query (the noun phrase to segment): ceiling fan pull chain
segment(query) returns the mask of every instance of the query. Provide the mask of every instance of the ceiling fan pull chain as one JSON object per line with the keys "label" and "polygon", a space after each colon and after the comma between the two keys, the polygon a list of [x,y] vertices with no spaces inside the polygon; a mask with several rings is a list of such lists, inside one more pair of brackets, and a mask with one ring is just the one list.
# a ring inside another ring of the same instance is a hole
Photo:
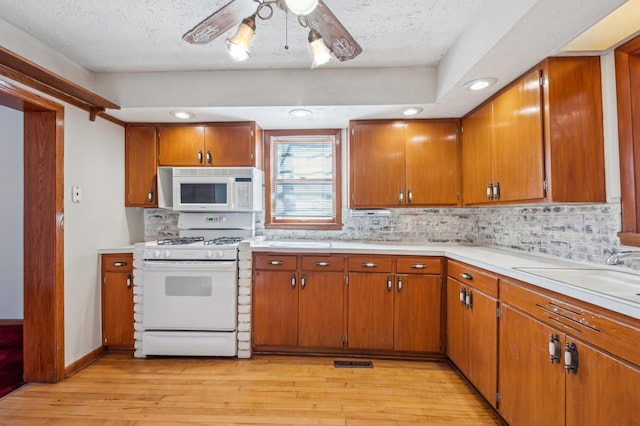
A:
{"label": "ceiling fan pull chain", "polygon": [[285,10],[285,47],[284,45],[285,50],[287,50],[289,49],[288,42],[288,10]]}

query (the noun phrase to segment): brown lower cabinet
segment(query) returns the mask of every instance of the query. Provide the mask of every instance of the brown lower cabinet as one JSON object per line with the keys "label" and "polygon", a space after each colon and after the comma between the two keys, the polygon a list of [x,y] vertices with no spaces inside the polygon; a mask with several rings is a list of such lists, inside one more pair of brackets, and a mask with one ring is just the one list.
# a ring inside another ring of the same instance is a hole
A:
{"label": "brown lower cabinet", "polygon": [[448,263],[447,294],[447,353],[449,358],[494,408],[496,401],[498,357],[498,322],[497,313],[498,303],[497,299],[499,278],[495,275],[469,265],[451,259]]}
{"label": "brown lower cabinet", "polygon": [[102,254],[102,332],[103,346],[111,348],[132,350],[134,346],[134,312],[133,289],[133,255],[129,253],[120,254]]}
{"label": "brown lower cabinet", "polygon": [[[588,310],[578,305],[568,304],[565,300],[530,290],[523,284],[503,280],[501,287],[499,389],[500,401],[497,410],[511,426],[540,424],[549,425],[638,425],[639,418],[635,408],[640,405],[640,369],[631,363],[638,356],[637,345],[640,331],[629,325]],[[620,357],[610,353],[618,352]]]}
{"label": "brown lower cabinet", "polygon": [[328,352],[353,352],[436,353],[441,352],[442,309],[441,258],[433,258],[402,256],[351,256],[332,254],[315,254],[301,255],[270,253],[257,253],[254,257],[252,344],[256,351],[317,350]]}

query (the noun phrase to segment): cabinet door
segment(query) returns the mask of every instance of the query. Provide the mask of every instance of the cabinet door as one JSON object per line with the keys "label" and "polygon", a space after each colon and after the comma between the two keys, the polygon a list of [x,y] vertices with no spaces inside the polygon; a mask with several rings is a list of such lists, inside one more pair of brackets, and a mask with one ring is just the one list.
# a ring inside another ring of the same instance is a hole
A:
{"label": "cabinet door", "polygon": [[225,123],[205,128],[204,137],[205,145],[205,165],[234,167],[241,166],[252,166],[255,164],[254,153],[254,144],[253,129],[251,125],[243,123],[239,124],[231,123]]}
{"label": "cabinet door", "polygon": [[338,348],[343,347],[344,323],[344,295],[343,272],[302,271],[300,276],[298,345],[304,347],[315,347]]}
{"label": "cabinet door", "polygon": [[380,349],[393,350],[393,321],[394,297],[392,275],[383,273],[350,273],[348,287],[348,347],[354,349]]}
{"label": "cabinet door", "polygon": [[350,206],[355,208],[400,206],[406,200],[405,185],[405,124],[401,123],[382,122],[380,123],[359,123],[353,126],[350,144]]}
{"label": "cabinet door", "polygon": [[419,275],[397,275],[396,279],[394,315],[394,350],[399,351],[434,352],[440,351],[441,345],[440,335],[441,323],[441,277],[436,275]]}
{"label": "cabinet door", "polygon": [[640,418],[636,408],[640,406],[640,370],[609,355],[589,345],[578,342],[571,339],[566,339],[569,344],[576,344],[578,352],[578,368],[576,374],[570,373],[566,375],[566,422],[567,426],[588,425],[633,425],[639,423]]}
{"label": "cabinet door", "polygon": [[407,204],[414,205],[457,205],[459,189],[459,168],[458,161],[459,155],[458,132],[458,125],[454,122],[421,122],[409,122],[406,133],[406,178]]}
{"label": "cabinet door", "polygon": [[545,198],[543,186],[544,173],[542,126],[542,95],[540,83],[540,72],[535,70],[520,79],[508,90],[494,100],[495,175],[494,179],[499,186],[499,201],[511,201],[537,199]]}
{"label": "cabinet door", "polygon": [[497,388],[498,348],[498,333],[497,300],[471,288],[471,306],[467,312],[467,336],[468,364],[467,377],[494,408],[495,406]]}
{"label": "cabinet door", "polygon": [[[564,425],[565,389],[565,375],[561,363],[550,362],[549,351],[550,335],[559,335],[561,343],[565,337],[556,330],[541,323],[503,304],[501,307],[502,313],[500,321],[499,376],[499,389],[501,400],[498,409],[503,418],[512,426],[527,425]],[[598,404],[596,400],[591,400],[588,404]]]}
{"label": "cabinet door", "polygon": [[157,164],[156,127],[127,127],[126,131],[125,146],[125,207],[157,207]]}
{"label": "cabinet door", "polygon": [[451,278],[447,278],[447,285],[447,354],[450,359],[458,368],[462,372],[466,374],[468,370],[468,362],[466,318],[466,310],[464,305],[460,300],[460,293],[463,287],[459,282]]}
{"label": "cabinet door", "polygon": [[132,255],[114,255],[102,255],[102,333],[104,346],[133,349],[134,345],[134,322],[132,278]]}
{"label": "cabinet door", "polygon": [[253,315],[252,319],[253,337],[253,345],[258,346],[296,346],[298,333],[298,287],[297,274],[293,271],[263,271],[259,270],[255,272],[253,292]]}
{"label": "cabinet door", "polygon": [[159,165],[166,166],[199,166],[204,165],[205,158],[204,147],[204,127],[200,126],[186,126],[182,127],[159,127]]}
{"label": "cabinet door", "polygon": [[493,103],[489,103],[473,113],[463,121],[462,152],[463,198],[465,204],[480,204],[492,202],[487,193],[487,186],[493,182]]}

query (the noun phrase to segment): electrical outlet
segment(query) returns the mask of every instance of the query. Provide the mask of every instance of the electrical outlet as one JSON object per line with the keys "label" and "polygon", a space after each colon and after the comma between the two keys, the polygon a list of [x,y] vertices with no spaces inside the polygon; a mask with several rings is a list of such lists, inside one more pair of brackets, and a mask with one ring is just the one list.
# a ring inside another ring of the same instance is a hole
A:
{"label": "electrical outlet", "polygon": [[72,186],[72,202],[76,203],[80,203],[82,200],[82,194],[81,187],[76,185],[77,186]]}

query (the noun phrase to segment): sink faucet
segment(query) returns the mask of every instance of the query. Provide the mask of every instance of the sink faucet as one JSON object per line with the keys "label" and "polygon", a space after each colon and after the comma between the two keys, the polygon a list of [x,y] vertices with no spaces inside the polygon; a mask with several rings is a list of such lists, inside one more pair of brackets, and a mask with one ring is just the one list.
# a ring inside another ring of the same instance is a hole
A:
{"label": "sink faucet", "polygon": [[618,265],[624,262],[620,259],[631,257],[636,257],[640,258],[640,251],[614,251],[614,253],[608,257],[607,256],[606,263],[608,265]]}

